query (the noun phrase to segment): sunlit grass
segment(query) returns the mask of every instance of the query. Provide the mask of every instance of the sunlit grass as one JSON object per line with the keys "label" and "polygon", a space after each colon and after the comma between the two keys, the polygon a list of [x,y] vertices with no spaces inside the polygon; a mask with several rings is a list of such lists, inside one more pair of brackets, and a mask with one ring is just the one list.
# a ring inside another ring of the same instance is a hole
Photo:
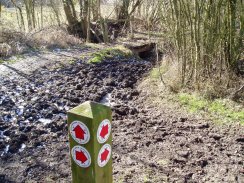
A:
{"label": "sunlit grass", "polygon": [[107,59],[116,58],[119,60],[121,58],[128,58],[132,56],[133,55],[131,51],[128,49],[122,46],[117,46],[113,48],[106,48],[95,53],[93,53],[92,52],[91,57],[88,62],[91,63],[99,63]]}
{"label": "sunlit grass", "polygon": [[240,122],[243,126],[244,124],[244,112],[243,108],[240,107],[238,108],[233,105],[231,105],[231,101],[228,100],[218,99],[211,101],[212,100],[207,100],[202,97],[196,95],[183,93],[180,93],[178,96],[179,101],[182,105],[186,106],[189,111],[189,112],[194,113],[206,112],[218,122],[223,123]]}

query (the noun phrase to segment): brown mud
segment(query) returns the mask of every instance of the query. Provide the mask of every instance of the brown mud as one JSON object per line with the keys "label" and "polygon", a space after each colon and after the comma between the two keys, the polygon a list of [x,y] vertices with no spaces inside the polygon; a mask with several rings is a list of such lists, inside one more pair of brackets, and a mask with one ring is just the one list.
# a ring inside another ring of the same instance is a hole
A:
{"label": "brown mud", "polygon": [[138,85],[154,65],[148,61],[131,59],[127,61],[109,61],[94,65],[86,64],[84,60],[80,60],[72,64],[57,68],[44,66],[24,78],[18,77],[1,78],[0,101],[0,182],[71,182],[71,176],[66,117],[66,111],[88,100],[99,102],[104,100],[111,104],[113,115],[112,127],[113,133],[113,170],[114,182],[153,182],[243,182],[244,178],[243,158],[244,154],[244,144],[243,127],[237,125],[229,126],[216,126],[209,121],[196,119],[190,116],[165,108],[161,108],[148,103],[146,88],[139,90]]}

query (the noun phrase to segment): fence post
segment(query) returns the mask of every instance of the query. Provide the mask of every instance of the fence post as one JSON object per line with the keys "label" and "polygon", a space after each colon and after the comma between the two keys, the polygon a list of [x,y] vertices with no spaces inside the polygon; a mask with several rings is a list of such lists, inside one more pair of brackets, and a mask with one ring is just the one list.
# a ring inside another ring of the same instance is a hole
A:
{"label": "fence post", "polygon": [[71,161],[72,179],[72,183],[112,183],[112,139],[111,126],[112,114],[111,109],[107,106],[97,103],[88,101],[68,111],[68,127],[69,131],[70,153]]}

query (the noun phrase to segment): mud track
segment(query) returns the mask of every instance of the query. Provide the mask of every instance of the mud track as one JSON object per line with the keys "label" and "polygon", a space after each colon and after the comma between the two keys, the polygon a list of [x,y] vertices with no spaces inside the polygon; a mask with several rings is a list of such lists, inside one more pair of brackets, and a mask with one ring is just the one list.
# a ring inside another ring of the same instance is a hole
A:
{"label": "mud track", "polygon": [[210,122],[193,118],[185,114],[180,114],[176,111],[165,108],[159,108],[148,103],[146,89],[138,89],[138,84],[153,66],[150,62],[138,60],[129,60],[125,62],[106,62],[95,65],[88,64],[80,60],[75,63],[59,68],[43,67],[24,78],[14,77],[2,78],[0,92],[0,182],[70,182],[71,177],[66,117],[67,110],[87,100],[99,102],[104,101],[112,105],[113,113],[113,166],[114,182],[202,182],[243,182],[244,172],[243,166],[244,146],[243,126],[215,126]]}

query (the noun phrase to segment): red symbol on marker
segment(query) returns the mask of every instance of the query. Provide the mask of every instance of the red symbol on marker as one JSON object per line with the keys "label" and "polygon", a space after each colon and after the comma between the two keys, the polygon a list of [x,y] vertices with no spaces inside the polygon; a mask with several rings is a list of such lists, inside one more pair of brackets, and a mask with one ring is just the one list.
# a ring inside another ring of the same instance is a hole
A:
{"label": "red symbol on marker", "polygon": [[85,154],[81,151],[82,152],[77,151],[75,152],[76,154],[76,159],[82,162],[83,163],[84,163],[88,160]]}
{"label": "red symbol on marker", "polygon": [[106,161],[108,156],[109,152],[106,148],[103,153],[101,155],[101,162]]}
{"label": "red symbol on marker", "polygon": [[78,138],[84,140],[84,135],[86,134],[84,130],[78,125],[72,130],[76,132],[75,133],[76,138]]}
{"label": "red symbol on marker", "polygon": [[108,127],[109,129],[108,124],[104,126],[103,125],[101,132],[100,131],[100,135],[102,138],[106,138],[105,137],[108,133]]}

